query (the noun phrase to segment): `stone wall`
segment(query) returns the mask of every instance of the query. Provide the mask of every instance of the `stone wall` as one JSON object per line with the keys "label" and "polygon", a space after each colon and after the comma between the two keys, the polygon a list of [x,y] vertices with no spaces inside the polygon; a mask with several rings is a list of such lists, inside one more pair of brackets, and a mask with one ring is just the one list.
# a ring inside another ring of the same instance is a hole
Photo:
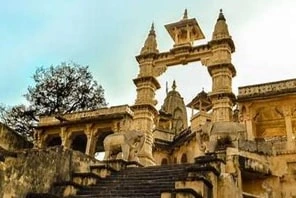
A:
{"label": "stone wall", "polygon": [[71,177],[71,172],[84,172],[88,170],[90,164],[96,163],[94,159],[79,152],[65,149],[62,147],[55,147],[49,148],[43,150],[37,149],[24,150],[16,153],[18,157],[12,157],[6,158],[4,162],[0,162],[0,197],[7,198],[16,197],[20,198],[25,197],[28,192],[48,192],[54,182],[69,181]]}
{"label": "stone wall", "polygon": [[10,151],[15,150],[26,148],[32,148],[33,146],[33,144],[25,140],[25,138],[21,136],[8,127],[1,123],[0,124],[0,147]]}

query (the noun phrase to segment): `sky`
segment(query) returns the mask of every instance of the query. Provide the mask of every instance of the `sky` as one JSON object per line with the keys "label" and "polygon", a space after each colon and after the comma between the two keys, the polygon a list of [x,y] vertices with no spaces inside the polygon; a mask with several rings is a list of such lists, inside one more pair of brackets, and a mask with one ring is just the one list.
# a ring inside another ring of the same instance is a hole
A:
{"label": "sky", "polygon": [[[57,65],[65,61],[72,61],[82,65],[88,65],[95,79],[105,90],[105,97],[110,106],[125,104],[133,105],[136,97],[136,88],[132,80],[138,75],[138,66],[135,56],[139,54],[149,31],[152,22],[154,22],[156,31],[159,51],[167,51],[173,47],[173,42],[163,25],[179,21],[182,17],[185,8],[188,9],[189,18],[196,18],[206,38],[196,44],[209,42],[221,7],[227,20],[229,31],[236,46],[236,51],[232,57],[238,74],[233,80],[233,91],[237,94],[238,87],[253,84],[296,78],[296,21],[296,0],[250,0],[246,1],[228,0],[161,0],[151,0],[147,1],[131,0],[122,1],[118,0],[101,1],[97,0],[53,0],[49,1],[37,0],[0,0],[0,103],[8,105],[14,105],[25,103],[23,95],[27,92],[27,87],[33,84],[32,76],[36,69],[41,66]],[[174,79],[177,83],[177,89],[184,98],[185,103],[189,103],[194,96],[204,88],[206,92],[211,90],[211,80],[206,68],[199,63],[170,67],[165,74],[158,78],[162,88],[155,93],[160,105],[164,102],[166,81],[171,85]]]}

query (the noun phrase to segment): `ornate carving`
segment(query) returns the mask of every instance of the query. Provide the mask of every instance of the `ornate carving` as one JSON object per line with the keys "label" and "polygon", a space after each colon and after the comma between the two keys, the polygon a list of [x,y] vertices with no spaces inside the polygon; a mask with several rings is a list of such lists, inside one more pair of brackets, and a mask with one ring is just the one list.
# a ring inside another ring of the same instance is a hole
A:
{"label": "ornate carving", "polygon": [[167,66],[163,64],[164,65],[158,65],[154,67],[153,68],[153,75],[154,77],[158,77],[162,74],[167,70]]}
{"label": "ornate carving", "polygon": [[207,66],[209,61],[209,57],[203,57],[205,58],[201,58],[201,60],[200,60],[202,65]]}
{"label": "ornate carving", "polygon": [[288,80],[270,83],[267,83],[258,85],[254,85],[243,87],[239,87],[239,93],[238,98],[241,99],[249,97],[262,96],[271,95],[281,93],[290,93],[295,92],[296,86],[296,79],[291,79],[293,80]]}

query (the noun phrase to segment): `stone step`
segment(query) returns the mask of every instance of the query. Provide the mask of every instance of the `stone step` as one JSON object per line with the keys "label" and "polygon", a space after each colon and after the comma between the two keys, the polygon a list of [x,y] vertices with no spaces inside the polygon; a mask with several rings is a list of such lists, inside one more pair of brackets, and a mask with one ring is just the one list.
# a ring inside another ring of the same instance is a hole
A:
{"label": "stone step", "polygon": [[53,195],[55,194],[45,193],[28,193],[26,196],[26,198],[59,198],[59,196]]}
{"label": "stone step", "polygon": [[169,178],[171,179],[178,178],[182,177],[187,176],[188,173],[187,172],[177,173],[179,172],[172,174],[163,174],[165,175],[160,174],[156,174],[150,173],[150,175],[135,175],[137,174],[130,175],[126,174],[122,175],[114,175],[109,177],[108,179],[110,180],[127,179],[127,178],[131,180],[140,180],[147,179],[151,180],[156,179]]}
{"label": "stone step", "polygon": [[93,197],[91,196],[107,198],[108,197],[137,197],[135,198],[142,197],[156,197],[160,198],[162,191],[153,192],[145,191],[127,191],[121,192],[108,191],[104,192],[94,192],[90,194],[80,194],[72,196],[69,197]]}
{"label": "stone step", "polygon": [[76,172],[72,174],[72,179],[74,183],[85,186],[94,185],[100,180],[101,180],[101,176],[100,178],[97,174],[89,172],[80,172],[78,173]]}
{"label": "stone step", "polygon": [[158,192],[166,190],[170,190],[170,189],[174,188],[174,184],[164,185],[160,185],[154,184],[156,185],[151,185],[144,187],[130,186],[132,187],[114,188],[110,189],[111,187],[93,189],[83,190],[80,191],[76,194],[87,194],[104,192],[121,193],[125,192],[124,193],[132,191],[133,192],[150,192],[148,191],[154,192]]}
{"label": "stone step", "polygon": [[[157,183],[162,184],[160,183],[165,183],[177,180],[184,180],[187,178],[183,177],[181,178],[167,177],[169,178],[157,179],[138,179],[132,180],[128,179],[124,180],[109,180],[107,181],[103,180],[96,185],[91,185],[90,187],[94,186],[113,185],[120,184],[122,186],[133,184],[137,185],[146,184],[150,184]],[[125,181],[123,184],[122,181]]]}
{"label": "stone step", "polygon": [[140,194],[126,195],[122,195],[100,194],[84,195],[80,195],[70,196],[66,198],[160,198],[161,195],[157,194],[156,195],[147,193],[145,194]]}

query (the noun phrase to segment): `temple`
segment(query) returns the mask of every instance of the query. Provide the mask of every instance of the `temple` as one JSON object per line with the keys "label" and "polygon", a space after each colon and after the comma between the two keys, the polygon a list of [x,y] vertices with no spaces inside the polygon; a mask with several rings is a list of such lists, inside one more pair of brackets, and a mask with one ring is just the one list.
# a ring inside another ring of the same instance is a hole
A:
{"label": "temple", "polygon": [[[241,197],[248,198],[271,197],[296,198],[296,79],[291,79],[238,87],[238,96],[233,93],[232,81],[236,74],[236,69],[232,62],[232,55],[235,51],[235,46],[226,22],[226,18],[221,9],[214,26],[212,36],[206,44],[196,45],[196,41],[206,39],[197,20],[190,17],[186,9],[182,18],[178,21],[164,26],[174,43],[170,50],[161,52],[158,49],[156,32],[153,24],[139,53],[136,57],[139,67],[139,72],[133,80],[137,93],[134,104],[108,107],[90,111],[84,111],[66,114],[41,117],[38,125],[35,129],[33,148],[24,143],[24,147],[8,146],[6,139],[13,141],[19,137],[1,138],[0,143],[0,180],[6,181],[0,183],[0,196],[7,197],[142,197],[177,198],[193,197],[216,198]],[[182,89],[176,81],[171,82],[171,89],[167,90],[165,98],[159,110],[155,92],[162,87],[157,79],[173,66],[186,65],[192,62],[200,62],[207,69],[212,81],[212,89],[207,92],[197,85],[189,85],[185,88],[190,90],[197,96],[185,100],[182,96]],[[94,156],[108,152],[110,157],[98,161]],[[7,137],[8,129],[3,126],[0,132],[0,137]],[[112,145],[117,145],[120,149],[116,152]],[[17,166],[24,163],[23,169]],[[35,169],[38,174],[30,172]],[[128,143],[132,138],[132,144]]]}

